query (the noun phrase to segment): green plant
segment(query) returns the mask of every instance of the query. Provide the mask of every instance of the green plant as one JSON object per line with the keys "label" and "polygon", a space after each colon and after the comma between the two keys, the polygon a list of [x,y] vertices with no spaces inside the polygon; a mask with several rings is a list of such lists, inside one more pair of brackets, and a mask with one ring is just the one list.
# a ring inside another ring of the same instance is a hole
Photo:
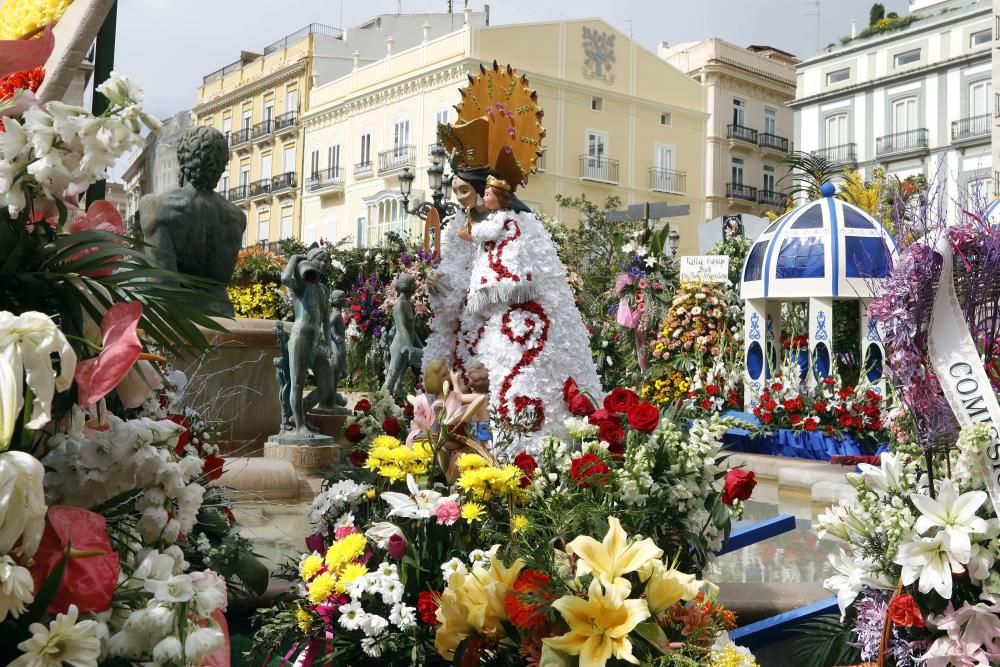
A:
{"label": "green plant", "polygon": [[876,25],[878,21],[879,21],[885,17],[885,7],[880,3],[875,3],[870,7],[869,18],[869,27]]}
{"label": "green plant", "polygon": [[791,199],[803,194],[809,200],[820,198],[820,187],[840,174],[840,169],[830,160],[824,156],[805,151],[795,151],[783,158],[782,162],[789,166],[789,172],[778,183],[788,183],[787,193]]}

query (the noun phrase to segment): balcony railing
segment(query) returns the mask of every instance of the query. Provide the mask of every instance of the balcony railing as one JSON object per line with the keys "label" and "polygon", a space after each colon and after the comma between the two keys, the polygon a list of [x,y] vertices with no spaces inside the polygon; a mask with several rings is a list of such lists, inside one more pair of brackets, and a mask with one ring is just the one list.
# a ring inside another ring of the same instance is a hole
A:
{"label": "balcony railing", "polygon": [[389,150],[378,153],[378,170],[380,174],[415,166],[415,145],[404,145],[397,146]]}
{"label": "balcony railing", "polygon": [[757,203],[770,206],[779,207],[783,206],[785,204],[786,196],[784,193],[768,190],[758,190]]}
{"label": "balcony railing", "polygon": [[736,124],[731,124],[727,126],[727,138],[729,139],[747,142],[752,144],[757,145],[758,141],[758,132],[751,128]]}
{"label": "balcony railing", "polygon": [[435,142],[428,145],[427,155],[431,155],[435,149],[440,147],[443,151],[444,148],[442,144],[438,142]]}
{"label": "balcony railing", "polygon": [[307,181],[307,188],[311,191],[316,191],[331,187],[343,187],[344,183],[344,170],[339,167],[330,167],[313,173]]}
{"label": "balcony railing", "polygon": [[235,131],[230,133],[230,147],[235,147],[250,141],[252,134],[252,128],[248,127]]}
{"label": "balcony railing", "polygon": [[921,151],[927,149],[928,145],[928,130],[924,128],[892,134],[877,138],[876,145],[876,155],[880,156],[915,151]]}
{"label": "balcony railing", "polygon": [[585,155],[581,155],[579,159],[580,171],[580,177],[587,180],[593,180],[611,183],[619,183],[619,160],[595,156]]}
{"label": "balcony railing", "polygon": [[369,160],[354,165],[353,173],[355,177],[361,177],[373,175],[373,163]]}
{"label": "balcony railing", "polygon": [[984,114],[957,120],[952,123],[952,141],[961,141],[978,137],[988,136],[991,132],[991,119],[989,114]]}
{"label": "balcony railing", "polygon": [[271,134],[273,126],[273,121],[269,119],[256,124],[253,126],[252,135],[253,139],[261,138]]}
{"label": "balcony railing", "polygon": [[297,183],[296,172],[286,172],[275,176],[271,180],[271,191],[275,193],[296,187]]}
{"label": "balcony railing", "polygon": [[726,190],[726,196],[730,199],[738,199],[756,203],[757,201],[757,189],[751,186],[748,186],[741,183],[727,183]]}
{"label": "balcony railing", "polygon": [[297,125],[297,111],[292,110],[282,114],[276,117],[273,122],[274,126],[273,132],[278,133],[293,128]]}
{"label": "balcony railing", "polygon": [[243,184],[229,189],[227,199],[232,202],[239,201],[247,198],[248,190],[248,184]]}
{"label": "balcony railing", "polygon": [[281,250],[280,242],[278,241],[261,240],[254,244],[280,256],[284,255]]}
{"label": "balcony railing", "polygon": [[761,133],[759,136],[759,140],[758,145],[762,148],[774,150],[786,153],[788,152],[788,139],[780,136],[768,133]]}
{"label": "balcony railing", "polygon": [[816,150],[815,155],[826,158],[830,162],[835,165],[857,164],[857,145],[854,143],[847,143]]}
{"label": "balcony railing", "polygon": [[250,199],[258,197],[270,195],[272,188],[272,178],[265,178],[253,182],[249,184],[249,195]]}
{"label": "balcony railing", "polygon": [[650,179],[650,189],[656,191],[665,192],[682,193],[686,192],[686,172],[653,167],[649,169]]}

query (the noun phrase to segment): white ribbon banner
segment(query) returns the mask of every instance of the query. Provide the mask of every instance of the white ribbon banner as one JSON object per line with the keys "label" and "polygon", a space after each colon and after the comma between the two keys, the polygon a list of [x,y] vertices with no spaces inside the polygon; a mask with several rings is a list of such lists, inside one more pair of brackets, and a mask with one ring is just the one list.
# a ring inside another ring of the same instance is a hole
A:
{"label": "white ribbon banner", "polygon": [[987,471],[986,487],[996,511],[1000,516],[1000,407],[959,304],[953,278],[953,253],[946,236],[942,234],[935,248],[943,258],[941,273],[932,311],[928,340],[929,358],[951,408],[962,427],[982,422],[990,424],[991,441],[986,451],[985,467]]}

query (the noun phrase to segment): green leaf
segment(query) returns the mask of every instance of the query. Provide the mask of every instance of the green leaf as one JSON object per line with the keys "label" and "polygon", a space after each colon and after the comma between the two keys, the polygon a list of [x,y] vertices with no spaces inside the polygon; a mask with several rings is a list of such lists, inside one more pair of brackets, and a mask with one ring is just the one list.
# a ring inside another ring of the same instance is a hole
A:
{"label": "green leaf", "polygon": [[262,595],[267,589],[269,574],[268,568],[258,560],[253,555],[246,552],[240,552],[237,561],[236,569],[237,575],[249,590],[256,595]]}
{"label": "green leaf", "polygon": [[68,544],[60,561],[43,583],[34,600],[19,620],[25,626],[38,621],[45,613],[57,593],[63,578],[70,551],[72,545]]}
{"label": "green leaf", "polygon": [[573,667],[576,663],[572,657],[545,644],[543,644],[539,663],[539,667]]}
{"label": "green leaf", "polygon": [[666,636],[662,628],[655,622],[645,622],[637,625],[635,629],[640,636],[651,644],[662,654],[666,654],[669,644],[669,640]]}

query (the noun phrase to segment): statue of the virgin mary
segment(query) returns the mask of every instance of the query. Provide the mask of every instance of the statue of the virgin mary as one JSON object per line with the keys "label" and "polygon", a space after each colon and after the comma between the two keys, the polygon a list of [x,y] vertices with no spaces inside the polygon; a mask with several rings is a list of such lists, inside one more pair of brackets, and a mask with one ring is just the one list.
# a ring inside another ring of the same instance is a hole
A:
{"label": "statue of the virgin mary", "polygon": [[544,133],[536,94],[528,88],[526,78],[494,63],[493,69],[482,68],[463,90],[455,125],[439,125],[439,133],[454,169],[452,189],[464,210],[447,227],[442,260],[430,301],[434,313],[424,355],[424,365],[441,358],[465,378],[480,364],[487,370],[491,403],[502,428],[520,433],[516,447],[536,454],[544,436],[565,433],[565,420],[571,416],[563,399],[564,386],[569,378],[600,403],[601,387],[591,355],[588,335],[551,238],[534,214],[513,193],[534,172]]}

